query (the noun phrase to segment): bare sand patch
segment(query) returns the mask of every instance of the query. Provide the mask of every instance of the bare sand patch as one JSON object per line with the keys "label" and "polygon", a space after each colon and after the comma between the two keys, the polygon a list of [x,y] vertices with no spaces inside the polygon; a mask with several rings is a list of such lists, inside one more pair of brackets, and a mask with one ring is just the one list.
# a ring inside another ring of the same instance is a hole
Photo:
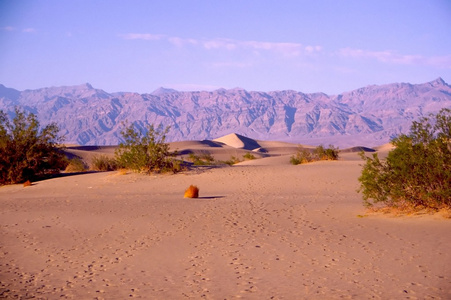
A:
{"label": "bare sand patch", "polygon": [[[31,186],[16,185],[0,187],[0,298],[32,298],[121,299],[131,297],[158,299],[204,298],[209,299],[297,299],[374,298],[378,299],[425,298],[451,299],[451,255],[450,220],[429,217],[401,218],[365,214],[361,196],[356,192],[361,166],[356,153],[346,153],[342,160],[319,162],[295,166],[289,164],[289,155],[268,157],[236,165],[174,175],[147,176],[131,173],[119,176],[117,172],[95,173],[57,178],[36,182]],[[192,183],[202,190],[198,199],[183,198],[185,189]]]}

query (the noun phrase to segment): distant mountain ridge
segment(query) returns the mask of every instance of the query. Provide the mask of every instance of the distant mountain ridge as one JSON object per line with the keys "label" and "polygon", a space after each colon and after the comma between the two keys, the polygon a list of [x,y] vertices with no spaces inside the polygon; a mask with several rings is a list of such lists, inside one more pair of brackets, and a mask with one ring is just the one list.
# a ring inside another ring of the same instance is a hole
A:
{"label": "distant mountain ridge", "polygon": [[260,140],[274,140],[315,145],[320,143],[337,145],[343,147],[360,145],[371,146],[387,143],[391,138],[401,133],[407,133],[413,120],[437,112],[442,108],[451,106],[451,87],[443,79],[439,78],[433,81],[421,84],[397,83],[382,85],[373,85],[331,96],[321,93],[306,94],[291,90],[265,92],[249,91],[238,88],[226,90],[182,92],[170,89],[161,88],[150,94],[141,94],[129,92],[109,93],[86,84],[72,86],[54,87],[20,91],[0,85],[0,109],[12,115],[15,105],[36,114],[42,126],[54,121],[58,124],[66,138],[66,143],[74,143],[82,145],[115,145],[121,142],[121,131],[124,122],[132,123],[138,128],[145,128],[147,124],[171,126],[167,141],[196,140],[213,139],[234,133]]}

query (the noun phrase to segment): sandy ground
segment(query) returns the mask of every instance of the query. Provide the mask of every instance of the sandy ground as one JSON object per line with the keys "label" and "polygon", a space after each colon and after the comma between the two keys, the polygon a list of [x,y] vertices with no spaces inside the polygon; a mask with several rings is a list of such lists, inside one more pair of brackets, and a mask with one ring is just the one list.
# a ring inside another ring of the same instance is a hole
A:
{"label": "sandy ground", "polygon": [[[340,161],[314,163],[295,166],[289,164],[289,156],[274,156],[246,162],[230,167],[204,168],[182,174],[150,176],[129,173],[121,176],[118,172],[95,173],[63,177],[37,182],[29,187],[15,185],[0,187],[0,298],[26,298],[122,299],[132,297],[151,299],[235,299],[333,299],[340,298],[363,299],[451,299],[451,220],[435,216],[395,217],[365,214],[361,196],[356,191],[362,163],[356,153],[344,153]],[[184,191],[191,183],[200,187],[200,199],[183,199]]]}

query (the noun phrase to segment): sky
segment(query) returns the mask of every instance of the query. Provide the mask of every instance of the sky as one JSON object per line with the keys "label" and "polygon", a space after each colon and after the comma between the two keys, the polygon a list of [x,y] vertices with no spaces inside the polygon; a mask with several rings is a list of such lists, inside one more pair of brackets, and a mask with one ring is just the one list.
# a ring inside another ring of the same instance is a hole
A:
{"label": "sky", "polygon": [[20,90],[57,86],[68,86],[86,83],[109,92],[128,92],[149,93],[160,87],[171,88],[182,91],[228,89],[239,87],[251,91],[295,90],[306,93],[322,92],[333,95],[370,85],[399,82],[422,83],[441,77],[451,84],[451,0],[328,0],[276,0],[121,0],[0,0],[0,84]]}

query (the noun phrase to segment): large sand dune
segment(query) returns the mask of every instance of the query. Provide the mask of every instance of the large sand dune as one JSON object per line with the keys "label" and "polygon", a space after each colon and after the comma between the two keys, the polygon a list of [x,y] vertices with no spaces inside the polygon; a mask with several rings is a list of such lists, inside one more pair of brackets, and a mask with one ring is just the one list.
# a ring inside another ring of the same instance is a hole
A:
{"label": "large sand dune", "polygon": [[[25,188],[21,185],[0,187],[0,297],[24,299],[28,298],[121,299],[132,297],[151,299],[183,299],[187,298],[226,299],[329,299],[344,298],[367,299],[451,299],[451,221],[437,216],[421,216],[399,217],[365,214],[361,196],[356,191],[362,163],[355,152],[344,153],[339,161],[314,163],[295,166],[288,164],[290,145],[256,141],[261,148],[267,148],[266,157],[232,166],[206,168],[175,175],[142,175],[131,173],[124,175],[114,172],[84,174],[44,180]],[[223,141],[213,141],[172,143],[171,147],[185,153],[211,151],[216,155],[227,156],[231,153],[245,153],[252,150],[235,147]],[[200,187],[200,199],[183,199],[184,191],[191,183]],[[83,151],[111,154],[111,149],[71,149],[81,156],[88,157]]]}

